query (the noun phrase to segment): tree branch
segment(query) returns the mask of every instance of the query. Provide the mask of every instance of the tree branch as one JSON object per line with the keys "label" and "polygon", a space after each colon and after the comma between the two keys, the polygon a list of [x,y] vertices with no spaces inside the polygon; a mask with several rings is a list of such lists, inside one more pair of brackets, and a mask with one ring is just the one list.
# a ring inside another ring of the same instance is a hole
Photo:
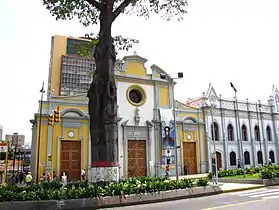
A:
{"label": "tree branch", "polygon": [[118,17],[120,13],[122,13],[125,9],[132,1],[133,0],[125,0],[114,10],[113,15],[113,21]]}
{"label": "tree branch", "polygon": [[101,4],[95,0],[86,0],[87,2],[95,7],[99,10],[101,10]]}

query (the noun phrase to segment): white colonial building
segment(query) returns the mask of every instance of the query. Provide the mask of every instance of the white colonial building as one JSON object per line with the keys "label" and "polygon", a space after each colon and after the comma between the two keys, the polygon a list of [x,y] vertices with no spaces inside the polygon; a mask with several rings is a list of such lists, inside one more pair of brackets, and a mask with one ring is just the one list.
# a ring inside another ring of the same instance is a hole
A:
{"label": "white colonial building", "polygon": [[238,159],[247,167],[259,166],[267,163],[269,158],[271,159],[273,163],[278,163],[279,159],[279,141],[278,137],[279,131],[279,93],[277,89],[274,89],[267,103],[259,101],[258,102],[242,101],[235,98],[228,100],[217,95],[212,85],[210,84],[207,92],[200,97],[195,99],[189,99],[186,104],[193,107],[200,107],[203,111],[205,123],[207,145],[208,167],[209,171],[211,168],[211,159],[214,153],[214,143],[213,139],[216,138],[215,142],[218,168],[230,169],[238,167]]}

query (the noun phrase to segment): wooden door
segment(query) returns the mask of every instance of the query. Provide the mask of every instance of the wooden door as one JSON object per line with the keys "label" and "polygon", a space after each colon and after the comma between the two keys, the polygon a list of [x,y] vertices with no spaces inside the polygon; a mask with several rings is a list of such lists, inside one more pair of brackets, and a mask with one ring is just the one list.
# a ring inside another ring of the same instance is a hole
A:
{"label": "wooden door", "polygon": [[197,165],[196,148],[196,143],[194,142],[184,142],[183,145],[183,152],[184,166],[186,163],[188,171],[188,174],[196,174],[197,172]]}
{"label": "wooden door", "polygon": [[217,162],[217,169],[220,170],[218,169],[222,168],[222,157],[220,152],[216,152]]}
{"label": "wooden door", "polygon": [[[61,173],[63,172],[65,172],[67,176],[67,180],[72,181],[80,180],[81,174],[81,142],[79,141],[61,141],[61,165],[60,169]],[[61,176],[63,174],[60,174],[60,175]]]}
{"label": "wooden door", "polygon": [[144,140],[128,140],[128,177],[139,177],[146,176],[146,168],[147,170],[146,163],[146,141]]}

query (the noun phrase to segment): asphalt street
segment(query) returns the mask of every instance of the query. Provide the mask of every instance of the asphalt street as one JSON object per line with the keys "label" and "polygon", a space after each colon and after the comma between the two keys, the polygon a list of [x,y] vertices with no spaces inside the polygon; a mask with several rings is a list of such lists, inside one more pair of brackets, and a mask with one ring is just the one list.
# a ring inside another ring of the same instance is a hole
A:
{"label": "asphalt street", "polygon": [[216,209],[225,210],[279,210],[279,186],[277,187],[268,187],[254,190],[244,191],[232,193],[227,193],[216,195],[204,197],[190,199],[186,199],[175,201],[171,201],[159,203],[141,205],[116,208],[111,208],[111,210],[159,210],[187,210],[185,209],[194,210],[218,210]]}

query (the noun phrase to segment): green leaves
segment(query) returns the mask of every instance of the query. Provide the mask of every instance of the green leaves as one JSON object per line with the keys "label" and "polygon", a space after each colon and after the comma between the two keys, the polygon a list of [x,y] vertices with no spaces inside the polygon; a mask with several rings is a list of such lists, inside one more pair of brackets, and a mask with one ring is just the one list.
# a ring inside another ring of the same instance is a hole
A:
{"label": "green leaves", "polygon": [[[89,59],[93,58],[93,54],[95,46],[99,43],[99,37],[96,35],[92,33],[90,34],[86,34],[85,38],[88,39],[88,43],[76,45],[76,47],[75,45],[78,55],[85,57]],[[119,50],[124,51],[122,50],[128,51],[133,45],[134,44],[140,42],[136,39],[123,37],[120,35],[118,36],[113,37],[113,41],[116,49],[117,51]]]}
{"label": "green leaves", "polygon": [[174,18],[177,18],[177,20],[182,20],[184,15],[188,12],[186,9],[188,5],[186,0],[135,0],[126,8],[125,13],[130,15],[134,15],[146,18],[151,18],[149,17],[153,14],[158,15],[163,19],[168,21]]}
{"label": "green leaves", "polygon": [[13,186],[0,187],[0,202],[9,201],[16,201],[39,200],[57,200],[66,199],[89,198],[95,197],[114,196],[122,196],[134,194],[150,193],[164,191],[190,188],[198,186],[208,186],[208,179],[205,178],[201,179],[194,179],[170,180],[165,178],[143,177],[137,178],[131,178],[122,180],[119,182],[106,182],[90,184],[86,182],[69,182],[64,188],[61,183],[53,182],[51,183],[45,182],[39,185],[35,185],[27,187]]}
{"label": "green leaves", "polygon": [[52,15],[53,16],[58,20],[70,20],[76,17],[82,25],[86,27],[90,25],[97,24],[99,20],[99,15],[100,13],[98,9],[94,5],[89,3],[90,2],[94,2],[96,1],[92,1],[88,0],[89,1],[81,0],[43,0],[43,5],[45,5],[46,9],[49,10]]}
{"label": "green leaves", "polygon": [[[123,13],[149,18],[151,14],[158,14],[164,19],[168,21],[175,17],[179,20],[183,19],[183,17],[187,12],[187,0],[114,0],[114,19],[118,17],[119,14]],[[43,4],[58,21],[59,19],[66,20],[70,20],[74,18],[74,17],[78,18],[79,22],[86,27],[90,25],[97,24],[99,21],[99,16],[100,12],[104,7],[106,1],[86,0],[43,0]]]}

